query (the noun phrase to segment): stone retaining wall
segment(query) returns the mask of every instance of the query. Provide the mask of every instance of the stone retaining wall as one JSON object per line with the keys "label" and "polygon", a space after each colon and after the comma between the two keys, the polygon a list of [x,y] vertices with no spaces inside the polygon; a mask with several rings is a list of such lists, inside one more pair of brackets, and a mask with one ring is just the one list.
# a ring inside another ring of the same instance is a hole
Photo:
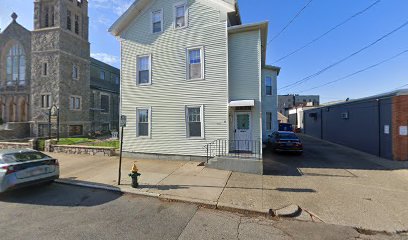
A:
{"label": "stone retaining wall", "polygon": [[0,142],[0,149],[35,149],[36,144],[36,140],[32,139],[34,140],[30,140],[27,142]]}
{"label": "stone retaining wall", "polygon": [[86,146],[82,145],[53,145],[57,142],[54,140],[47,140],[45,143],[45,151],[48,152],[62,153],[71,154],[80,154],[89,155],[94,156],[92,155],[109,156],[115,156],[116,150],[115,148],[105,147]]}

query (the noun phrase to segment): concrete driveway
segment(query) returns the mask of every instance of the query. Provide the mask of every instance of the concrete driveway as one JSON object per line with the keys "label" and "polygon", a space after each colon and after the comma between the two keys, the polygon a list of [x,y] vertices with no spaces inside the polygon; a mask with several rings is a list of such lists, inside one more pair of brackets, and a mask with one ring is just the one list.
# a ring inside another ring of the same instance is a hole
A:
{"label": "concrete driveway", "polygon": [[299,205],[303,208],[315,214],[326,223],[340,224],[370,229],[393,231],[406,231],[408,227],[408,209],[407,205],[408,193],[408,176],[407,163],[395,162],[383,159],[351,149],[310,137],[301,135],[305,147],[304,156],[296,156],[288,154],[275,154],[270,152],[265,154],[264,163],[265,175],[262,180],[263,196],[263,208],[275,208],[292,203]]}

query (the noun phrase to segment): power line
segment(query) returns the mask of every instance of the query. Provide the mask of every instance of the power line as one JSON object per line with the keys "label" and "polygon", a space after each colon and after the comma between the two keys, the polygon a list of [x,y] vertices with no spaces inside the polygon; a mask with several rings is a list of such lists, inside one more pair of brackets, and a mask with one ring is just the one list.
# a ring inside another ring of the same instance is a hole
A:
{"label": "power line", "polygon": [[408,52],[408,48],[407,50],[401,52],[391,57],[381,61],[377,63],[362,69],[350,74],[332,81],[328,82],[324,84],[307,89],[299,92],[300,93],[306,92],[312,90],[326,86],[343,80],[347,79],[360,73],[364,72],[368,70],[376,67],[392,60]]}
{"label": "power line", "polygon": [[404,84],[406,85],[403,85],[392,90],[393,91],[399,90],[404,88],[407,87],[408,87],[408,84]]}
{"label": "power line", "polygon": [[314,43],[318,41],[333,31],[350,21],[354,18],[366,12],[370,9],[382,1],[380,0],[378,0],[366,8],[356,13],[350,17],[338,24],[331,28],[327,31],[321,35],[317,37],[311,41],[302,46],[286,55],[273,62],[273,64],[277,63],[285,59],[302,50],[306,48]]}
{"label": "power line", "polygon": [[358,54],[371,47],[375,45],[386,38],[408,25],[408,20],[401,25],[390,32],[384,35],[375,41],[353,53],[344,58],[343,58],[336,62],[311,75],[304,78],[291,84],[285,86],[279,89],[279,90],[283,89],[304,83],[311,79],[312,79],[320,75],[330,69],[344,62]]}
{"label": "power line", "polygon": [[299,10],[295,16],[285,25],[283,29],[270,40],[267,44],[268,45],[277,38],[292,24],[301,14],[310,4],[313,0],[309,0],[309,1],[303,8]]}

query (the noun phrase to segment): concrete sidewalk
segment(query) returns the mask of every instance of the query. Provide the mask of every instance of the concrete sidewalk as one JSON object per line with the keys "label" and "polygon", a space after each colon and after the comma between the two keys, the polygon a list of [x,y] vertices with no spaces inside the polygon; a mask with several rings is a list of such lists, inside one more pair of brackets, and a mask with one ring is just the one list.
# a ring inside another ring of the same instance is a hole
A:
{"label": "concrete sidewalk", "polygon": [[301,215],[301,220],[306,220],[380,231],[395,232],[408,230],[408,209],[405,204],[408,197],[408,179],[394,171],[390,170],[341,169],[298,167],[303,176],[265,176],[246,174],[205,168],[196,162],[152,160],[136,160],[137,165],[142,175],[140,179],[140,188],[136,189],[131,188],[128,175],[135,159],[124,159],[122,171],[122,185],[117,186],[118,164],[118,157],[85,156],[81,155],[50,154],[61,161],[61,182],[93,187],[157,197],[169,200],[176,200],[203,204],[221,209],[242,210],[267,214],[270,209],[275,210],[294,204],[300,206],[305,214]]}

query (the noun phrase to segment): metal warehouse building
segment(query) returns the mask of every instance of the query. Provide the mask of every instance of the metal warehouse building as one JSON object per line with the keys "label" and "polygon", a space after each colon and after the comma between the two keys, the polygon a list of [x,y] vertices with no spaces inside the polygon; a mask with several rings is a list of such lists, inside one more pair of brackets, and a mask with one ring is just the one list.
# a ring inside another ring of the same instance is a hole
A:
{"label": "metal warehouse building", "polygon": [[375,96],[349,101],[341,103],[308,110],[304,111],[304,132],[309,135],[343,145],[388,159],[399,160],[408,160],[408,89],[405,89]]}

